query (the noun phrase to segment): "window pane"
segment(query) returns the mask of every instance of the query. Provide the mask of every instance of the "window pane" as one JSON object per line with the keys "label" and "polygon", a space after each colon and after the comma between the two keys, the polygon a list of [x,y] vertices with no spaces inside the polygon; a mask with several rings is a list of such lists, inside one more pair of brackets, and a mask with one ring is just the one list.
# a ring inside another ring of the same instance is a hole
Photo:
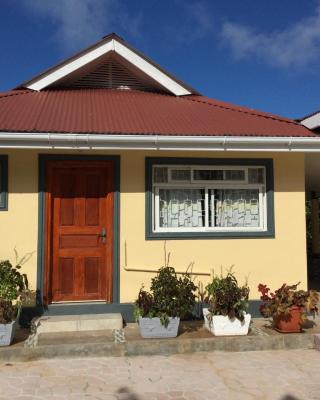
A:
{"label": "window pane", "polygon": [[154,167],[154,171],[153,182],[156,183],[167,183],[168,181],[168,168],[166,167]]}
{"label": "window pane", "polygon": [[226,180],[241,181],[245,180],[245,171],[243,170],[226,170],[225,173],[225,178]]}
{"label": "window pane", "polygon": [[251,183],[264,183],[264,169],[262,168],[249,168],[248,171],[248,182]]}
{"label": "window pane", "polygon": [[189,170],[176,169],[172,169],[171,172],[171,180],[178,181],[190,181],[191,177],[191,171]]}
{"label": "window pane", "polygon": [[159,226],[169,228],[180,228],[191,227],[189,228],[202,227],[205,225],[204,208],[204,201],[205,193],[204,189],[159,189]]}
{"label": "window pane", "polygon": [[194,170],[193,175],[194,180],[223,180],[223,170]]}
{"label": "window pane", "polygon": [[[221,227],[259,227],[259,189],[216,189],[209,191],[210,215],[209,222],[210,226]],[[214,197],[214,213],[212,209],[212,201]]]}

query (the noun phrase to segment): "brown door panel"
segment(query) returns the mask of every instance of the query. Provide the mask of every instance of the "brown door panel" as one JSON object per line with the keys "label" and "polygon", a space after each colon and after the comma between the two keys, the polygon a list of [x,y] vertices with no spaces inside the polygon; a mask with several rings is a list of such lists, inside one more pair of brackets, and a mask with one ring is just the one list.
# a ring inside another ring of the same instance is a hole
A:
{"label": "brown door panel", "polygon": [[101,300],[112,301],[112,269],[113,223],[113,165],[111,161],[76,161],[47,161],[47,216],[46,220],[48,229],[47,240],[47,271],[46,278],[48,297],[53,301],[68,301]]}

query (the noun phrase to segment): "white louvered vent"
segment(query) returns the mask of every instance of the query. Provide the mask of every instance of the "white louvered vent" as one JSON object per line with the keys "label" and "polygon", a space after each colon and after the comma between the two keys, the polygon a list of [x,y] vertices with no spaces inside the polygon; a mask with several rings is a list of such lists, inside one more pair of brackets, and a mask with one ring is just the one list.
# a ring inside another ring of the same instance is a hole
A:
{"label": "white louvered vent", "polygon": [[72,82],[66,82],[60,86],[71,88],[97,88],[120,89],[132,89],[146,91],[160,91],[158,88],[146,81],[136,76],[124,66],[116,61],[110,59],[98,67],[94,70]]}

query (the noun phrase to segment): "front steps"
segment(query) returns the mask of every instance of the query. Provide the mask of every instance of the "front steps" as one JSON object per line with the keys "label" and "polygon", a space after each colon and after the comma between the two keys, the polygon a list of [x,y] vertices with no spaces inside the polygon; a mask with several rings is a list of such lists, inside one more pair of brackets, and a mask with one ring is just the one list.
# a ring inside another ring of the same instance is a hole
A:
{"label": "front steps", "polygon": [[38,334],[51,333],[76,332],[83,332],[111,330],[119,330],[123,328],[123,321],[121,313],[107,313],[105,314],[94,314],[72,315],[54,315],[52,316],[48,315],[40,317],[34,322],[36,326]]}
{"label": "front steps", "polygon": [[59,335],[63,337],[69,333],[75,335],[78,333],[83,333],[89,335],[93,332],[102,332],[104,335],[113,337],[115,341],[120,342],[125,341],[123,330],[123,319],[121,313],[107,313],[103,314],[88,314],[72,315],[42,316],[34,319],[31,324],[31,335],[25,340],[24,347],[34,348],[34,347],[38,346],[39,338],[45,336]]}

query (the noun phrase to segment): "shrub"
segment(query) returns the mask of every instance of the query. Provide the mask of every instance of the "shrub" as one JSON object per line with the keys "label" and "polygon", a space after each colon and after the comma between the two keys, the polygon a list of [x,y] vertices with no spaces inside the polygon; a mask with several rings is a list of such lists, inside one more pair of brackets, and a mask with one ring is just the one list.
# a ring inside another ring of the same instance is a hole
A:
{"label": "shrub", "polygon": [[12,302],[13,301],[0,299],[0,324],[6,324],[10,323],[16,319],[18,312],[18,307],[12,304]]}
{"label": "shrub", "polygon": [[19,299],[22,292],[28,288],[28,282],[26,274],[21,274],[18,270],[22,267],[18,265],[13,268],[12,264],[7,260],[3,261],[0,261],[0,298],[2,299],[14,301]]}
{"label": "shrub", "polygon": [[225,277],[214,275],[211,282],[206,287],[206,292],[207,296],[205,300],[209,307],[208,308],[211,316],[216,315],[228,316],[231,319],[237,318],[242,322],[244,319],[244,315],[248,309],[249,286],[246,284],[240,287],[234,274],[230,269]]}
{"label": "shrub", "polygon": [[136,302],[136,311],[135,309],[136,320],[139,316],[144,317],[159,317],[163,325],[167,326],[169,322],[169,317],[177,317],[184,318],[194,310],[196,298],[195,292],[196,287],[191,279],[189,274],[185,274],[178,278],[174,268],[169,266],[165,266],[160,268],[156,277],[152,278],[151,283],[150,292],[146,291],[143,286],[140,290]]}
{"label": "shrub", "polygon": [[13,267],[11,263],[7,260],[5,261],[0,261],[0,324],[6,324],[16,319],[21,304],[21,300],[23,295],[28,289],[28,281],[26,275],[19,272],[20,266]]}

